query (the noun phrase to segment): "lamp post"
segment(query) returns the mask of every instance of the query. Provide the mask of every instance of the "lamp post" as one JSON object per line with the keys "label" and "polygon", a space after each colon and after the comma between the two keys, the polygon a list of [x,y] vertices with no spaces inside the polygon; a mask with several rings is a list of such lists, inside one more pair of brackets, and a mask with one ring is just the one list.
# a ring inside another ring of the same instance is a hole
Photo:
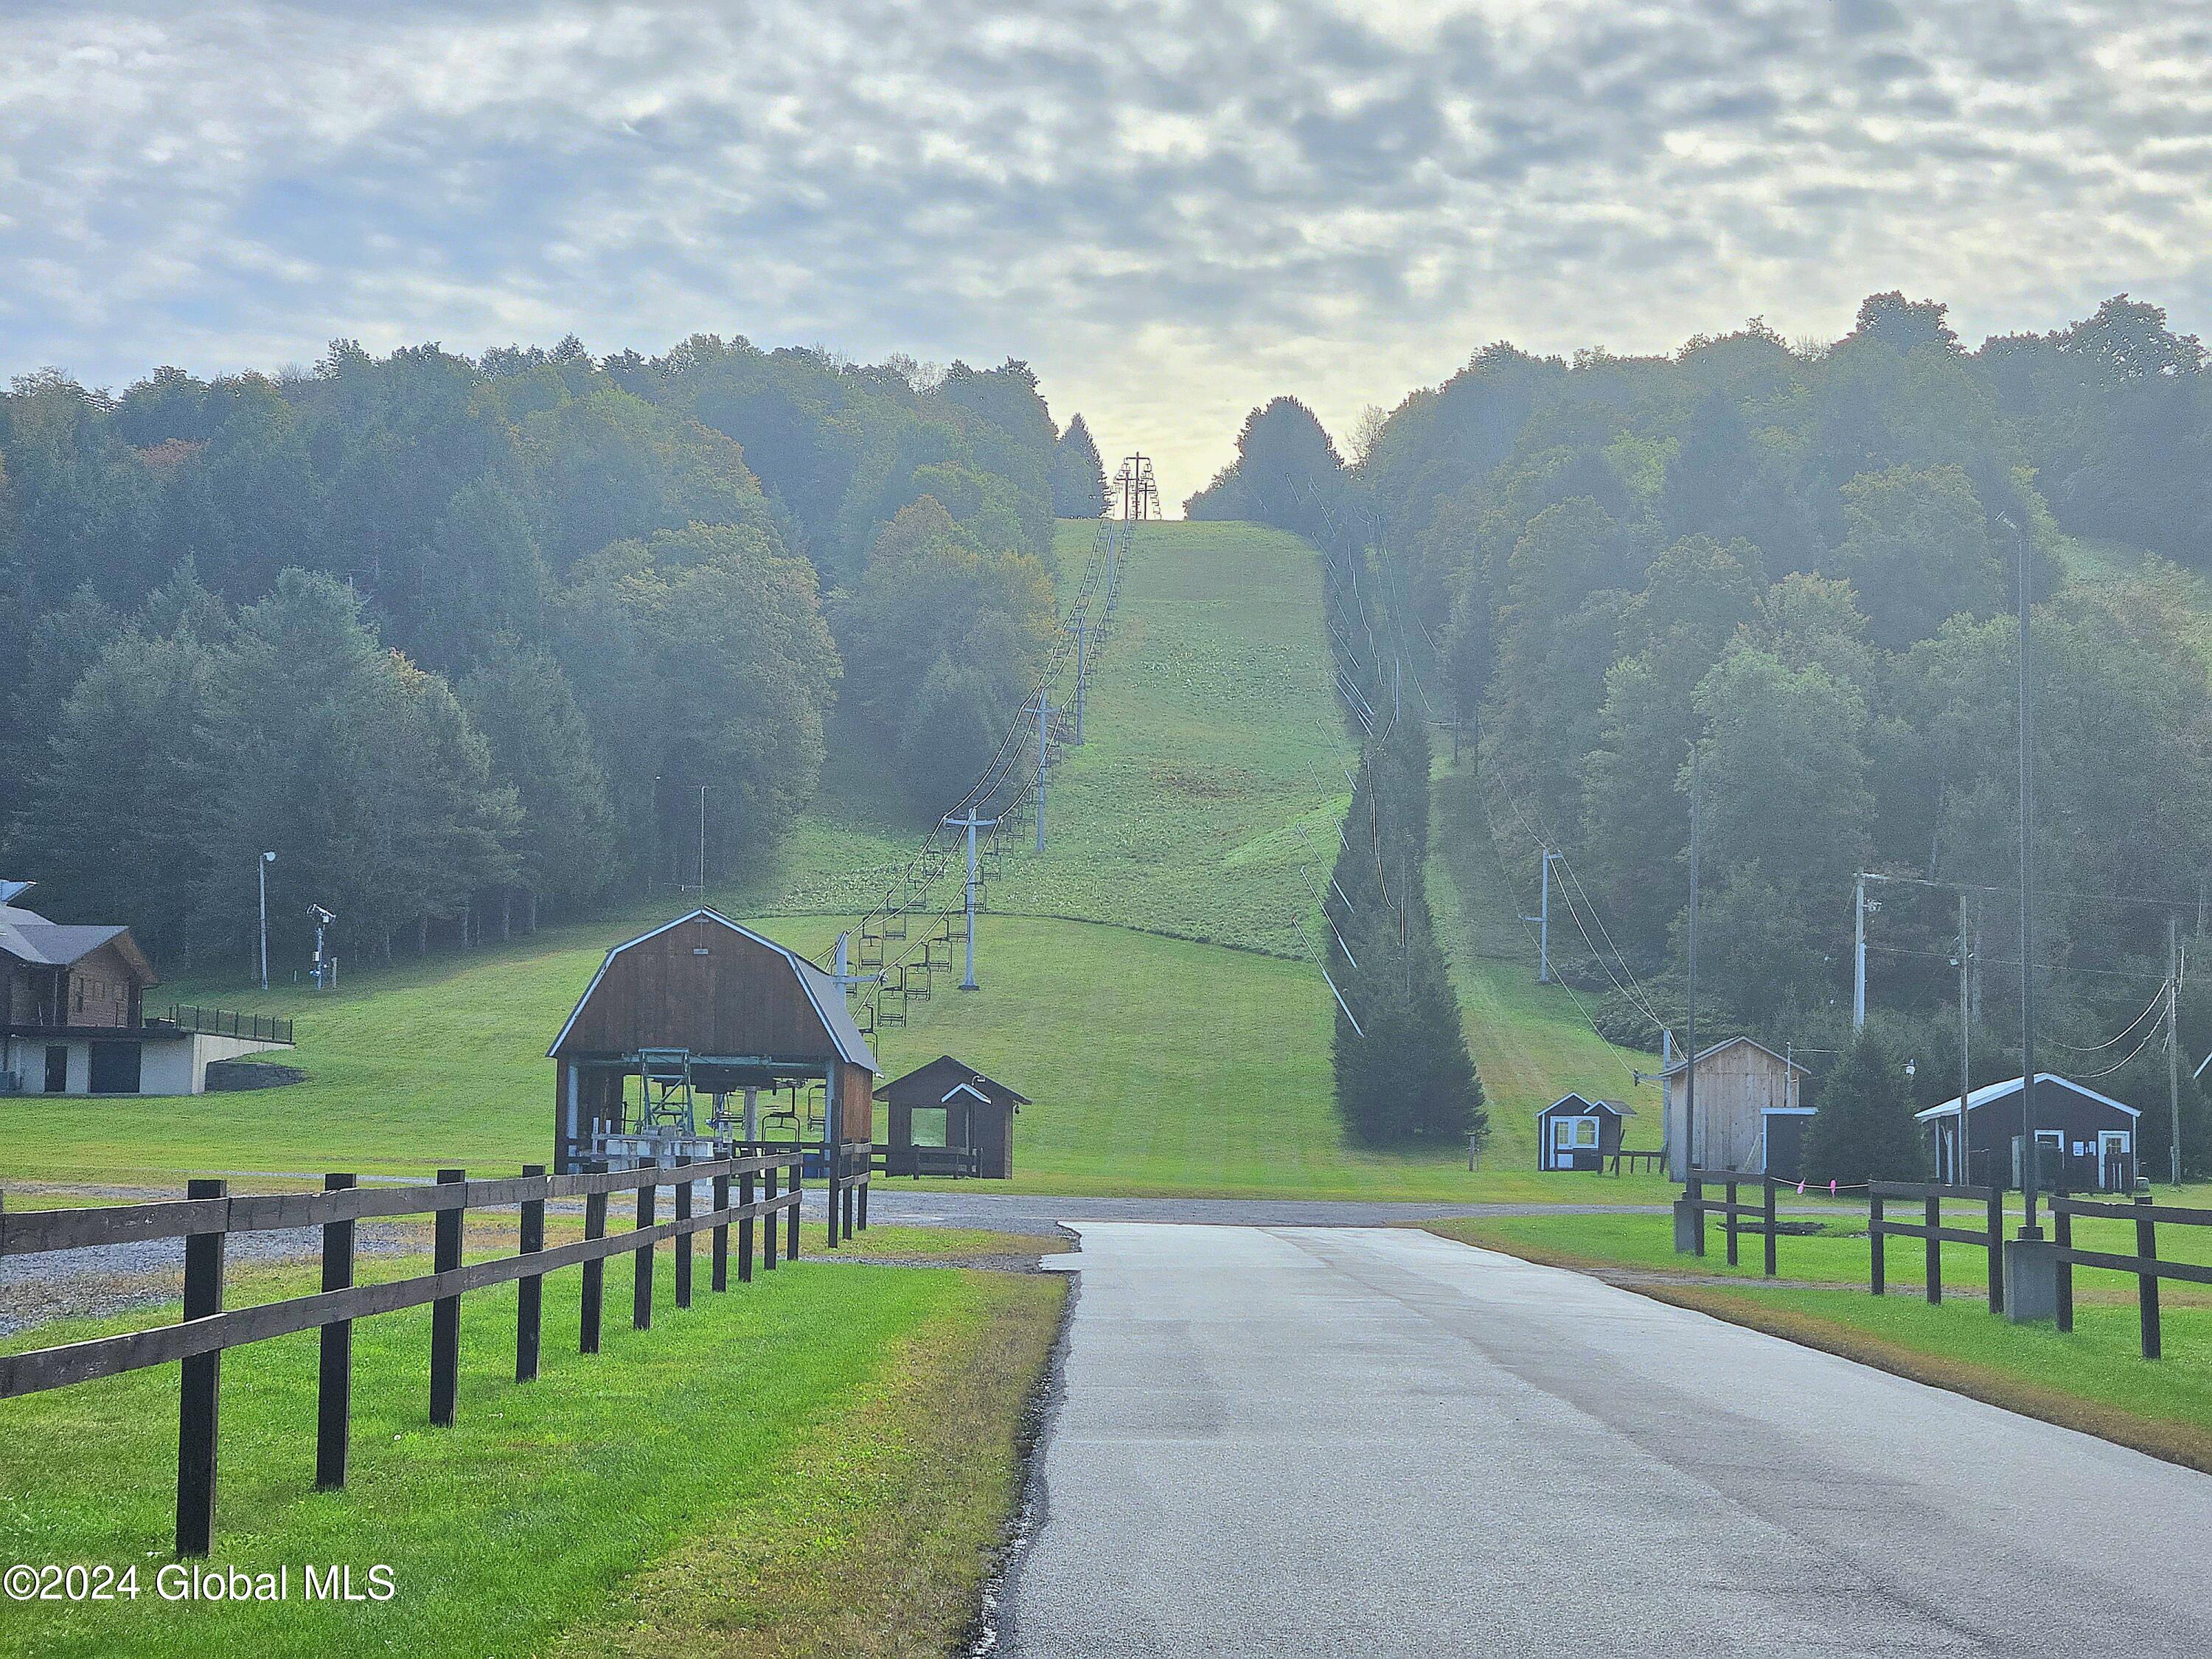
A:
{"label": "lamp post", "polygon": [[259,984],[262,990],[268,990],[266,869],[276,856],[274,852],[264,850],[257,865],[259,892]]}

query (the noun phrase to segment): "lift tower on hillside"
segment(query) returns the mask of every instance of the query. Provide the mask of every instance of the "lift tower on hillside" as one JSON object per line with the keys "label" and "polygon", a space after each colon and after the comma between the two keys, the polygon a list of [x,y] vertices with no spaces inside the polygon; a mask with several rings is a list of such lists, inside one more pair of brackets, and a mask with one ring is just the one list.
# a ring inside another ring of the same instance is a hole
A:
{"label": "lift tower on hillside", "polygon": [[1160,499],[1151,459],[1138,453],[1126,459],[1115,474],[1115,489],[1121,504],[1122,517],[1127,522],[1163,517]]}

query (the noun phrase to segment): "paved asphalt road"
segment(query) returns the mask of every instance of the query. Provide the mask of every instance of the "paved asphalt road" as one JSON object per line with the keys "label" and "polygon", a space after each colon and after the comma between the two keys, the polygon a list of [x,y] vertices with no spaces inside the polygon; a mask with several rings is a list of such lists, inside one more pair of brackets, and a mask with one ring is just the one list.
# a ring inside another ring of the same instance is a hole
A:
{"label": "paved asphalt road", "polygon": [[[1582,1205],[1152,1197],[1077,1197],[957,1190],[927,1190],[880,1176],[871,1182],[871,1221],[888,1224],[945,1224],[1047,1234],[1060,1223],[1148,1221],[1273,1227],[1375,1227],[1401,1222],[1458,1217],[1620,1212],[1663,1214],[1664,1205]],[[805,1190],[811,1215],[820,1200],[821,1187],[811,1182]]]}
{"label": "paved asphalt road", "polygon": [[2212,1655],[2212,1478],[1565,1273],[1471,1249],[1413,1231],[1085,1224],[1063,1393],[1041,1455],[1041,1521],[1001,1597],[1001,1650],[1022,1659],[1117,1659],[1117,1656],[1838,1654]]}

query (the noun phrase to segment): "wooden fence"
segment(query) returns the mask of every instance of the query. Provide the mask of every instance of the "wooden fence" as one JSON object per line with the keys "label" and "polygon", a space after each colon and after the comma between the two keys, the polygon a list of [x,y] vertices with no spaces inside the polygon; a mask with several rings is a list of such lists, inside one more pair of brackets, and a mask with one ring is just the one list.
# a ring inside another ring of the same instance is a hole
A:
{"label": "wooden fence", "polygon": [[[1764,1237],[1763,1272],[1766,1277],[1777,1276],[1777,1190],[1796,1184],[1758,1172],[1692,1168],[1688,1171],[1684,1197],[1694,1217],[1693,1255],[1701,1257],[1706,1254],[1705,1218],[1708,1214],[1720,1215],[1724,1222],[1727,1261],[1729,1266],[1739,1265],[1740,1235],[1747,1231]],[[1762,1188],[1762,1203],[1756,1206],[1739,1203],[1740,1188],[1747,1183]],[[1722,1187],[1725,1198],[1713,1200],[1704,1194],[1706,1184]]]}
{"label": "wooden fence", "polygon": [[[2126,1204],[2052,1196],[2047,1202],[2053,1218],[2057,1255],[2057,1323],[2062,1332],[2074,1328],[2073,1270],[2076,1266],[2112,1270],[2133,1275],[2137,1280],[2142,1353],[2146,1359],[2159,1359],[2163,1354],[2159,1281],[2163,1279],[2212,1285],[2212,1267],[2159,1259],[2157,1252],[2157,1224],[2212,1227],[2212,1210],[2156,1206],[2148,1195]],[[2076,1216],[2133,1221],[2137,1243],[2133,1255],[2079,1249],[2073,1245],[2072,1222]]]}
{"label": "wooden fence", "polygon": [[867,1228],[867,1201],[870,1176],[874,1165],[874,1146],[871,1139],[838,1143],[827,1161],[827,1239],[830,1248],[836,1248],[842,1238]]}
{"label": "wooden fence", "polygon": [[[1877,1297],[1886,1294],[1885,1238],[1895,1236],[1924,1240],[1924,1295],[1929,1304],[1941,1304],[1942,1290],[1941,1244],[1948,1242],[1987,1249],[1988,1305],[1993,1313],[2004,1311],[2002,1240],[2004,1220],[2001,1189],[1979,1186],[1878,1182],[1869,1179],[1870,1290]],[[1940,1204],[1946,1199],[1979,1203],[1984,1206],[1985,1220],[1983,1227],[1972,1230],[1943,1226]],[[1923,1218],[1916,1224],[1888,1219],[1885,1205],[1892,1200],[1919,1203]]]}
{"label": "wooden fence", "polygon": [[[0,1257],[182,1237],[186,1257],[181,1323],[0,1356],[0,1400],[152,1366],[176,1363],[182,1370],[175,1543],[179,1556],[206,1555],[211,1540],[216,1492],[220,1360],[224,1350],[313,1328],[321,1333],[315,1485],[331,1489],[346,1481],[353,1320],[430,1304],[429,1418],[437,1425],[453,1421],[459,1373],[459,1311],[464,1293],[519,1280],[515,1378],[520,1383],[538,1375],[544,1275],[572,1266],[582,1267],[580,1352],[599,1352],[605,1261],[623,1253],[634,1255],[633,1326],[650,1326],[655,1247],[673,1240],[675,1305],[691,1305],[694,1234],[711,1231],[711,1289],[727,1289],[730,1226],[738,1228],[738,1280],[752,1279],[757,1224],[761,1222],[763,1268],[777,1267],[780,1225],[787,1232],[787,1258],[798,1257],[803,1160],[799,1151],[741,1148],[731,1158],[609,1172],[602,1161],[582,1174],[551,1176],[532,1165],[518,1178],[468,1181],[461,1170],[440,1170],[435,1185],[362,1188],[350,1173],[325,1176],[323,1193],[231,1196],[223,1180],[192,1180],[185,1200],[0,1214]],[[321,1225],[321,1293],[230,1310],[223,1309],[225,1240],[231,1234]],[[432,1273],[368,1286],[354,1284],[356,1225],[362,1218],[434,1214]],[[520,1206],[520,1255],[464,1266],[464,1222],[469,1209]],[[549,1249],[544,1242],[546,1201],[581,1195],[586,1204],[583,1239]],[[610,1237],[605,1227],[611,1194],[636,1192],[635,1226]],[[848,1226],[854,1189],[861,1195],[856,1222],[866,1226],[865,1176],[846,1187]],[[674,1218],[658,1219],[657,1191],[674,1187]],[[694,1184],[711,1183],[712,1208],[694,1213]]]}

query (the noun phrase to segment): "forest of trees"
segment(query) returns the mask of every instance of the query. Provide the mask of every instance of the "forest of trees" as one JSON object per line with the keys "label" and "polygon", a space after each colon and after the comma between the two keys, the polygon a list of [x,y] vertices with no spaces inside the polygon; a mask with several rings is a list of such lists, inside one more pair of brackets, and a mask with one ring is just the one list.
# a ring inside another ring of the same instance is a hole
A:
{"label": "forest of trees", "polygon": [[[378,358],[341,341],[310,371],[203,380],[170,368],[112,395],[50,372],[16,380],[0,404],[0,823],[9,873],[37,878],[54,915],[129,922],[167,964],[241,962],[254,923],[258,854],[271,850],[271,924],[296,935],[310,900],[337,911],[339,949],[370,955],[520,925],[652,883],[718,881],[753,866],[814,794],[842,696],[844,730],[929,799],[983,761],[1048,647],[1055,621],[1048,552],[1054,514],[1103,510],[1103,472],[1081,418],[1059,431],[1026,365],[935,370],[901,358],[876,368],[702,335],[658,358],[510,347],[472,361],[429,345]],[[696,834],[699,786],[711,787],[703,872]]]}
{"label": "forest of trees", "polygon": [[[1482,817],[1437,823],[1438,835],[1486,836],[1532,898],[1541,846],[1564,850],[1572,898],[1555,895],[1553,952],[1576,986],[1599,994],[1609,1036],[1656,1044],[1657,1013],[1680,1032],[1691,745],[1702,770],[1701,1030],[1790,1042],[1824,1075],[1849,1056],[1853,874],[1865,868],[1948,885],[1886,888],[1871,949],[1872,1019],[1887,1052],[1912,1058],[1920,1104],[1958,1090],[1960,884],[1967,890],[1974,1082],[2019,1073],[2015,645],[2010,608],[2022,562],[2035,602],[2039,981],[2049,1019],[2045,1060],[2142,1107],[2146,1167],[2163,1168],[2167,1118],[2165,1054],[2135,1017],[2160,992],[2173,914],[2196,951],[2212,859],[2212,623],[2200,599],[2212,563],[2212,380],[2200,342],[2169,331],[2162,311],[2120,295],[2069,329],[1961,345],[1941,303],[1872,296],[1844,339],[1793,345],[1758,323],[1663,356],[1540,358],[1493,344],[1445,385],[1416,393],[1369,434],[1357,465],[1339,472],[1318,422],[1289,398],[1254,414],[1238,461],[1187,504],[1193,516],[1249,517],[1366,544],[1369,589],[1397,613],[1387,652],[1407,658],[1436,722],[1475,739]],[[2212,998],[2191,980],[2181,998],[2189,1052],[2212,1043]],[[2184,1065],[2186,1114],[2203,1115]]]}

